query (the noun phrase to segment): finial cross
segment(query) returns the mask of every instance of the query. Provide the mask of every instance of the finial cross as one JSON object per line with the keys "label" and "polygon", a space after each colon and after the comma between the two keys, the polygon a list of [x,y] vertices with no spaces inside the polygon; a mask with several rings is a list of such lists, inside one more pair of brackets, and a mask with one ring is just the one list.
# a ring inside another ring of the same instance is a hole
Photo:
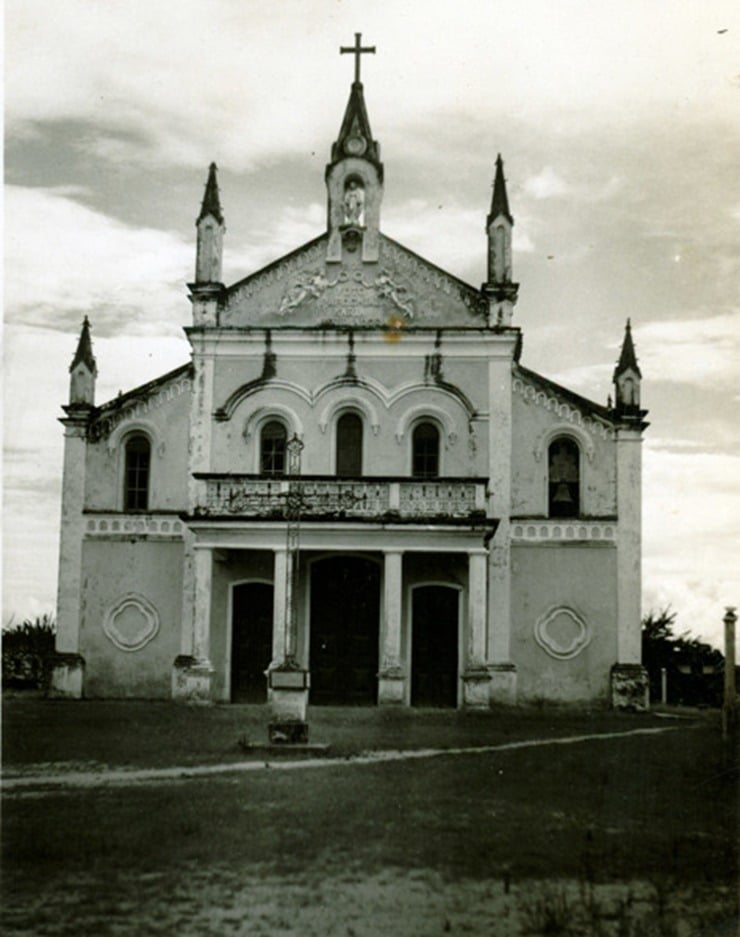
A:
{"label": "finial cross", "polygon": [[376,50],[376,46],[368,47],[362,47],[361,42],[361,33],[355,33],[355,45],[351,47],[340,47],[340,54],[350,53],[355,55],[355,75],[354,79],[355,83],[360,83],[360,56],[364,53],[370,53],[375,54]]}

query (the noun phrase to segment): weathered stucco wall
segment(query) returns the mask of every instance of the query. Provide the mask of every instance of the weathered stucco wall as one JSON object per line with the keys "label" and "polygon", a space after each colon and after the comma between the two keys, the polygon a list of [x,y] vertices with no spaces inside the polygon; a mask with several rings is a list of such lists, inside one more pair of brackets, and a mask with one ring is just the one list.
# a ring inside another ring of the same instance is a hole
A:
{"label": "weathered stucco wall", "polygon": [[[453,393],[433,381],[424,382],[424,356],[406,356],[399,345],[390,345],[387,359],[369,358],[363,361],[361,340],[356,344],[358,382],[345,382],[317,394],[319,390],[344,372],[345,362],[341,357],[322,360],[319,339],[316,362],[278,358],[277,382],[268,382],[238,402],[229,419],[214,423],[212,430],[213,455],[211,464],[213,472],[258,472],[260,428],[270,417],[282,420],[291,432],[297,430],[303,437],[302,470],[304,474],[334,474],[336,419],[348,409],[356,411],[363,419],[363,465],[365,475],[411,475],[411,433],[414,423],[427,417],[439,425],[441,445],[441,474],[449,476],[487,476],[487,431],[482,418],[471,421],[469,411]],[[448,369],[477,412],[486,411],[487,362],[480,360],[460,363]],[[217,366],[215,378],[217,407],[222,405],[259,370],[245,358],[242,366],[231,360]],[[433,339],[429,339],[429,351],[433,351]]]}
{"label": "weathered stucco wall", "polygon": [[86,454],[86,478],[85,509],[90,510],[123,510],[125,446],[126,439],[132,432],[142,432],[150,438],[151,448],[149,511],[164,511],[185,510],[187,506],[187,464],[190,398],[190,380],[184,379],[178,382],[177,392],[169,398],[163,390],[149,406],[128,410],[109,432],[96,441],[88,443]]}
{"label": "weathered stucco wall", "polygon": [[[512,515],[517,516],[547,516],[548,446],[553,434],[569,436],[579,444],[581,476],[581,512],[583,516],[612,516],[617,513],[616,496],[616,444],[612,435],[607,437],[601,429],[589,424],[584,425],[547,406],[547,399],[543,393],[538,399],[530,400],[516,391],[513,395],[512,497]],[[566,404],[565,410],[573,412]]]}
{"label": "weathered stucco wall", "polygon": [[518,671],[518,698],[525,701],[544,699],[566,702],[593,700],[608,701],[610,668],[617,660],[616,548],[600,545],[562,544],[555,547],[548,545],[512,546],[512,660]]}
{"label": "weathered stucco wall", "polygon": [[86,662],[84,691],[86,696],[170,698],[172,666],[180,647],[183,547],[180,541],[114,540],[94,539],[83,542],[82,607],[80,641],[80,651]]}

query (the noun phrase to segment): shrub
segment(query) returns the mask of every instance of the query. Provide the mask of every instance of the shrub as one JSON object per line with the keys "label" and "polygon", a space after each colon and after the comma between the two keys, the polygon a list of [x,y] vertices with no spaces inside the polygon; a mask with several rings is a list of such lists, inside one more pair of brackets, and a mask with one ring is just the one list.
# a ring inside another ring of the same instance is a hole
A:
{"label": "shrub", "polygon": [[47,690],[50,681],[55,649],[55,640],[56,626],[52,614],[46,614],[33,620],[27,619],[18,624],[8,626],[3,630],[2,641],[2,678],[4,688],[33,689]]}

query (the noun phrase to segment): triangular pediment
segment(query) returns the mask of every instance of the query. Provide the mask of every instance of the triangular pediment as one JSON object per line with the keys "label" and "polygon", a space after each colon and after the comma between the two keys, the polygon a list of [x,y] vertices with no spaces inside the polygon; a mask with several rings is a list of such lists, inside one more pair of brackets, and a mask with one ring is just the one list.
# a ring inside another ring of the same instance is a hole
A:
{"label": "triangular pediment", "polygon": [[323,235],[260,271],[228,288],[220,317],[220,325],[230,327],[373,327],[480,327],[486,325],[488,304],[480,291],[435,266],[389,238],[381,235],[379,261],[363,264],[361,252],[344,250],[341,263],[326,262],[327,236]]}

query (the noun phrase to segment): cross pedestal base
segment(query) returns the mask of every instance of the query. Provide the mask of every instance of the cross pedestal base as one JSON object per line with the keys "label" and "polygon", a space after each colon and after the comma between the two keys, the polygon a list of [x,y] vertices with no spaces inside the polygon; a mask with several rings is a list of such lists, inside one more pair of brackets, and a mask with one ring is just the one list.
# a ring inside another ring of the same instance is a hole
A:
{"label": "cross pedestal base", "polygon": [[285,663],[270,671],[268,675],[269,699],[271,717],[268,727],[268,736],[271,744],[306,744],[308,740],[308,724],[306,718],[310,680],[310,673],[291,663]]}
{"label": "cross pedestal base", "polygon": [[611,670],[611,696],[612,706],[615,710],[638,711],[649,711],[649,683],[647,671],[641,664],[615,664]]}

